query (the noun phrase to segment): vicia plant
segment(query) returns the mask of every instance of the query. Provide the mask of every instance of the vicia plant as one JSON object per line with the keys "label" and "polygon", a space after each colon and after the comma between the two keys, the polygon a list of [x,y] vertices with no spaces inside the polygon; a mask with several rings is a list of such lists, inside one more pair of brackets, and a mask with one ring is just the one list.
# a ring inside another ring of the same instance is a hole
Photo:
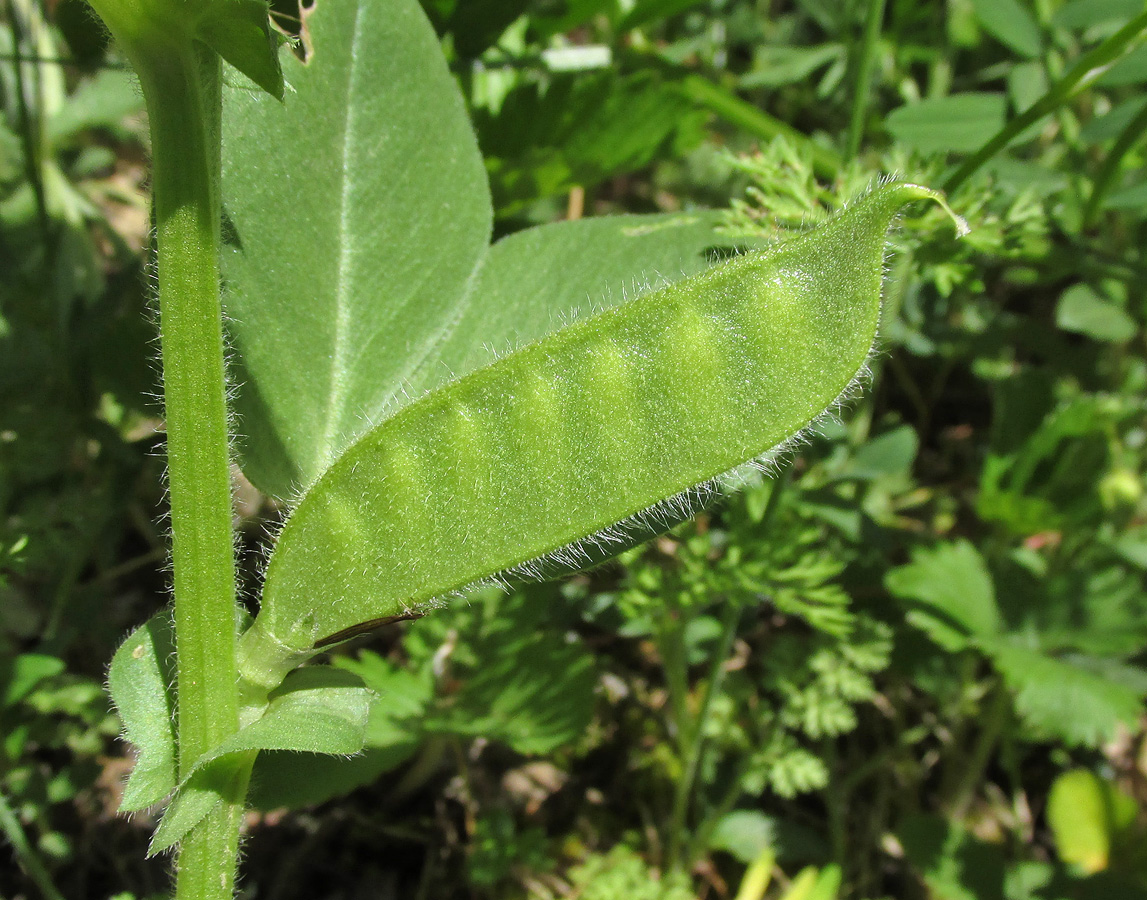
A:
{"label": "vicia plant", "polygon": [[[122,801],[128,811],[167,802],[151,851],[178,847],[177,896],[183,900],[231,897],[243,804],[255,757],[265,749],[346,755],[359,751],[373,695],[347,672],[304,662],[365,626],[428,608],[476,583],[512,576],[543,577],[593,562],[683,516],[740,467],[775,451],[845,395],[863,372],[877,333],[885,233],[904,203],[940,196],[915,184],[885,183],[818,229],[710,267],[714,251],[730,250],[707,214],[607,218],[544,226],[489,244],[492,218],[483,165],[458,92],[416,0],[322,0],[306,16],[307,62],[280,48],[262,0],[91,0],[140,76],[150,118],[174,580],[174,607],[136,630],[114,656],[108,683],[139,757]],[[236,599],[230,468],[235,452],[248,478],[292,509],[267,564],[258,615],[251,622]],[[235,419],[228,418],[223,308],[238,370]],[[562,327],[563,316],[589,297],[599,305]],[[225,104],[221,59],[233,66]]]}

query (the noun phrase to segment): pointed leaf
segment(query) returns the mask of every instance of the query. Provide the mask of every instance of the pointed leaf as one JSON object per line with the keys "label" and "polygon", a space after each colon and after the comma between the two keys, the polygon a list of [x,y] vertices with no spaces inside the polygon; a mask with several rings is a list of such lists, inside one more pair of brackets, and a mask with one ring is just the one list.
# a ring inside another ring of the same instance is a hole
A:
{"label": "pointed leaf", "polygon": [[246,773],[247,761],[233,756],[216,760],[210,765],[199,770],[176,792],[152,835],[146,855],[150,858],[171,849],[226,798],[236,798],[242,795]]}
{"label": "pointed leaf", "polygon": [[175,845],[217,805],[235,786],[246,766],[242,756],[264,750],[281,750],[349,756],[362,750],[373,695],[353,673],[326,667],[310,667],[293,671],[274,694],[265,713],[198,760],[180,785],[152,839],[148,855],[157,854]]}
{"label": "pointed leaf", "polygon": [[250,91],[229,90],[225,106],[224,197],[231,228],[224,264],[229,291],[225,301],[237,354],[243,469],[263,490],[286,497],[313,481],[350,441],[369,427],[432,350],[455,314],[466,284],[488,244],[492,218],[483,163],[460,96],[435,36],[415,0],[382,3],[320,3],[306,16],[314,50],[306,65],[284,52],[284,72],[293,89],[282,104]]}
{"label": "pointed leaf", "polygon": [[120,808],[124,811],[138,810],[162,801],[175,788],[177,775],[174,724],[174,640],[170,612],[164,610],[132,633],[116,652],[108,673],[109,692],[123,722],[127,739],[137,748],[137,759],[125,788]]}
{"label": "pointed leaf", "polygon": [[261,0],[224,0],[206,6],[197,26],[197,37],[274,98],[282,100],[284,88],[283,76],[277,51],[283,42],[280,35],[270,27],[269,5]]}
{"label": "pointed leaf", "polygon": [[433,694],[433,679],[430,670],[415,672],[393,665],[376,654],[364,651],[358,660],[338,656],[334,664],[359,676],[367,687],[378,695],[378,701],[372,704],[365,734],[363,752],[349,759],[333,756],[274,751],[261,753],[256,762],[249,801],[259,809],[296,808],[320,803],[375,780],[380,775],[397,767],[415,754],[422,742],[424,715]]}
{"label": "pointed leaf", "polygon": [[270,562],[260,614],[242,640],[277,642],[307,622],[317,638],[424,603],[507,569],[527,570],[537,558],[577,559],[576,543],[764,454],[811,422],[846,390],[866,364],[877,326],[885,231],[900,205],[936,194],[915,185],[893,184],[875,191],[820,228],[764,252],[747,255],[561,330],[414,402],[356,443],[315,485],[289,520]]}
{"label": "pointed leaf", "polygon": [[259,718],[243,728],[196,764],[196,768],[226,753],[268,749],[344,755],[361,751],[373,693],[365,688],[357,676],[345,670],[316,666],[295,670],[272,695],[267,711]]}

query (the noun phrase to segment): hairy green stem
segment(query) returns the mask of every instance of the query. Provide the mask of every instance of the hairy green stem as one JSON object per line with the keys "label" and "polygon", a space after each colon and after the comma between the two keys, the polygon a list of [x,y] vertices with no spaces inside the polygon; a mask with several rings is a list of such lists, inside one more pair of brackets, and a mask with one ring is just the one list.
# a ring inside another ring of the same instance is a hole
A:
{"label": "hairy green stem", "polygon": [[953,173],[944,184],[944,191],[950,195],[989,160],[1032,124],[1055,110],[1099,79],[1116,62],[1141,41],[1147,32],[1147,10],[1136,16],[1109,38],[1087,53],[1033,105],[1006,125]]}
{"label": "hairy green stem", "polygon": [[868,107],[873,71],[884,15],[886,0],[868,0],[865,26],[856,73],[856,78],[845,155],[846,160],[853,160],[859,151],[864,129],[864,122]]}
{"label": "hairy green stem", "polygon": [[[218,60],[183,51],[184,60],[163,72],[158,84],[145,85],[152,131],[161,333],[172,527],[180,699],[180,770],[185,771],[200,756],[238,728],[235,700],[235,581],[231,525],[231,494],[219,280],[218,128],[220,97]],[[213,698],[209,708],[197,709],[192,693]]]}
{"label": "hairy green stem", "polygon": [[[94,4],[123,45],[140,79],[147,107],[152,141],[153,186],[171,520],[177,656],[178,769],[187,774],[197,759],[238,730],[236,639],[237,617],[228,431],[219,271],[221,66],[218,56],[172,23],[150,21],[136,10],[98,1]],[[178,858],[176,895],[179,900],[230,900],[233,894],[239,827],[252,757],[220,788],[222,803],[186,837]]]}
{"label": "hairy green stem", "polygon": [[[238,729],[236,646],[236,596],[232,530],[232,510],[218,254],[220,243],[220,150],[221,79],[219,57],[198,45],[172,47],[170,64],[142,79],[149,112],[152,137],[161,333],[172,529],[178,672],[179,770],[185,773],[197,759]],[[180,855],[177,898],[231,898],[243,791],[236,784],[234,794],[189,837]]]}

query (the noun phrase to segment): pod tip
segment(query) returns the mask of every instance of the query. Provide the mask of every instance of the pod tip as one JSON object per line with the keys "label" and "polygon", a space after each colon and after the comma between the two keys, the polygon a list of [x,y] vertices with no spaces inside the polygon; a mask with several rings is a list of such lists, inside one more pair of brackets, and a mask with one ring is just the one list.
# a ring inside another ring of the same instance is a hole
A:
{"label": "pod tip", "polygon": [[944,193],[938,190],[915,184],[906,184],[903,186],[915,189],[921,199],[930,199],[937,203],[949,216],[953,221],[957,234],[957,238],[961,238],[969,234],[971,229],[966,220],[951,208]]}

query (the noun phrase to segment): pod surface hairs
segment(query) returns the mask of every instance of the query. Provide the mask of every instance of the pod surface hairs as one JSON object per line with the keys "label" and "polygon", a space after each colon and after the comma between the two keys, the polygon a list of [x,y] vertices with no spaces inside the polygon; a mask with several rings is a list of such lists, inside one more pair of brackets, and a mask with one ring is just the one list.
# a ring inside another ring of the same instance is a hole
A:
{"label": "pod surface hairs", "polygon": [[442,387],[405,407],[355,442],[310,489],[287,522],[269,563],[260,613],[246,640],[301,638],[300,627],[316,641],[374,619],[405,615],[477,582],[504,576],[545,577],[555,567],[569,567],[637,531],[656,531],[689,514],[728,481],[728,474],[755,460],[767,459],[848,397],[865,371],[877,335],[886,232],[903,204],[920,199],[943,200],[937,193],[917,185],[893,183],[878,187],[820,226],[767,250],[744,255],[571,325]]}

